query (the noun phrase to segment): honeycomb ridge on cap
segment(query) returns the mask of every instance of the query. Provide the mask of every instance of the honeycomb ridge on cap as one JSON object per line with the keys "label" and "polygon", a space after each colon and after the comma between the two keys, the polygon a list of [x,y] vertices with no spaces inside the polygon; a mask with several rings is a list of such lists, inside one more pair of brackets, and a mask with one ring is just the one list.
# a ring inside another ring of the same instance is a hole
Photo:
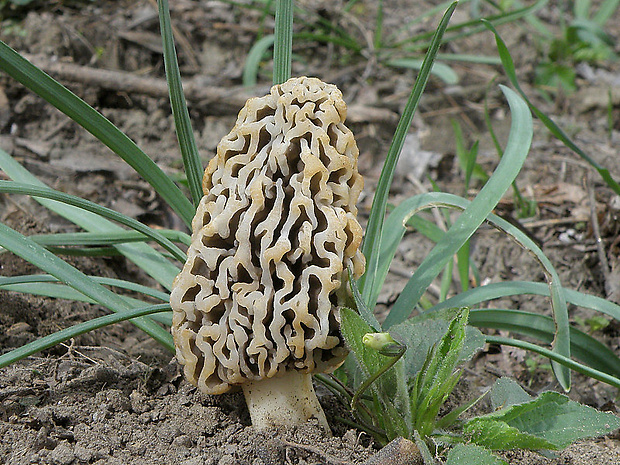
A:
{"label": "honeycomb ridge on cap", "polygon": [[339,329],[336,291],[343,285],[343,275],[350,266],[356,279],[364,272],[364,258],[359,249],[363,232],[356,218],[356,203],[363,186],[363,180],[357,169],[358,149],[351,131],[344,125],[346,106],[337,87],[313,78],[299,77],[273,87],[267,96],[248,99],[230,133],[222,139],[204,174],[203,183],[204,194],[193,221],[193,233],[187,261],[174,283],[170,304],[174,310],[172,328],[178,361],[183,365],[186,377],[204,393],[218,394],[244,382],[273,377],[286,370],[296,370],[306,373],[332,371],[343,361],[347,353]]}

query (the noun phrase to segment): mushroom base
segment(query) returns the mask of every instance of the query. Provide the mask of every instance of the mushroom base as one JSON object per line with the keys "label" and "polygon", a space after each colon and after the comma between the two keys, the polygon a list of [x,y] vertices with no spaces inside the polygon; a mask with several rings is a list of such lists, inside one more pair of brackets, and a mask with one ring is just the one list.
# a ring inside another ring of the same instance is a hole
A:
{"label": "mushroom base", "polygon": [[282,376],[246,383],[242,387],[250,414],[253,426],[259,429],[277,426],[290,426],[304,424],[310,419],[316,418],[321,426],[325,431],[330,432],[325,415],[316,396],[312,383],[312,375],[287,370]]}

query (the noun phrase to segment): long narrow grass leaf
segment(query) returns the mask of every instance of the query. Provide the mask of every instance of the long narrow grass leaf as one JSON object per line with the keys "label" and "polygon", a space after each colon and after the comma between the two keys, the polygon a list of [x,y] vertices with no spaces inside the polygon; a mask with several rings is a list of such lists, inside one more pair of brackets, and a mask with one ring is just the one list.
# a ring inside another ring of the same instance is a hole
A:
{"label": "long narrow grass leaf", "polygon": [[97,214],[106,218],[111,219],[142,233],[155,241],[167,250],[179,261],[183,262],[187,259],[185,253],[169,240],[157,231],[145,225],[134,219],[106,207],[101,206],[93,202],[68,194],[45,187],[42,187],[20,183],[13,181],[6,181],[0,180],[0,193],[8,193],[41,197],[62,202]]}
{"label": "long narrow grass leaf", "polygon": [[[0,289],[3,290],[54,298],[93,304],[97,303],[92,299],[84,295],[80,292],[64,284],[58,284],[58,280],[41,282],[28,280],[24,283],[18,282],[5,284],[4,277],[0,277]],[[149,302],[124,295],[119,296],[128,304],[130,308],[139,308],[149,304]],[[170,327],[172,323],[172,312],[167,313],[158,313],[149,318]],[[166,293],[166,299],[160,299],[168,303],[169,297]],[[92,279],[102,284],[99,280],[91,276]],[[48,275],[33,275],[36,276],[47,276],[52,277]]]}
{"label": "long narrow grass leaf", "polygon": [[515,66],[511,56],[505,43],[492,24],[485,22],[486,27],[494,34],[499,54],[507,76],[513,86],[527,103],[534,114],[540,119],[550,132],[595,169],[601,176],[607,184],[615,193],[620,195],[620,185],[612,177],[608,169],[604,168],[588,155],[568,137],[564,131],[549,117],[534,105],[530,101],[525,93],[521,88],[517,78]]}
{"label": "long narrow grass leaf", "polygon": [[614,15],[617,11],[620,5],[620,0],[606,0],[601,3],[592,19],[592,21],[598,24],[599,26],[604,27],[607,22],[614,17]]}
{"label": "long narrow grass leaf", "polygon": [[[505,220],[493,214],[488,214],[487,219],[489,223],[509,235],[518,243],[527,250],[531,252],[542,266],[548,281],[547,294],[551,296],[552,309],[556,326],[556,338],[553,348],[566,357],[570,357],[570,335],[565,293],[569,292],[561,287],[558,275],[550,261],[533,241],[520,230]],[[409,216],[414,215],[419,209],[434,206],[442,206],[462,209],[466,211],[473,203],[452,194],[440,193],[426,193],[407,199],[391,213],[386,222],[386,243],[393,244],[400,242]],[[466,239],[461,238],[452,243],[451,247],[445,246],[444,254],[436,253],[437,247],[432,250],[419,268],[431,257],[435,262],[446,263],[458,249],[460,243]],[[425,291],[416,280],[416,271],[401,294],[400,299],[406,291],[412,292],[414,296]],[[463,299],[450,298],[440,308],[469,306]],[[567,371],[556,366],[559,382],[567,389],[569,381]],[[399,317],[404,319],[411,313],[417,300],[411,298],[409,307],[403,304],[403,312]],[[379,280],[384,280],[386,275],[389,264],[383,263],[380,269]],[[470,295],[480,288],[476,288],[458,295]],[[442,270],[437,264],[434,270],[434,277]],[[389,326],[390,312],[383,327]],[[439,242],[437,246],[449,235],[449,230]],[[390,256],[381,259],[391,260]],[[437,305],[430,310],[439,309]]]}
{"label": "long narrow grass leaf", "polygon": [[457,5],[454,1],[445,13],[436,30],[423,63],[393,137],[376,189],[362,247],[362,252],[367,259],[367,270],[358,283],[364,299],[370,306],[370,294],[372,289],[379,257],[382,229],[389,193],[397,162],[404,143],[405,138],[411,124],[421,96],[424,90],[443,36],[453,12]]}
{"label": "long narrow grass leaf", "polygon": [[[466,306],[471,307],[486,301],[510,296],[531,294],[549,297],[549,286],[542,283],[524,281],[505,282],[493,283],[471,289],[455,296],[430,308],[429,312],[447,308]],[[569,289],[564,289],[565,298],[568,303],[584,308],[594,310],[606,314],[619,321],[620,321],[620,305],[614,303],[606,299],[596,296],[583,293]]]}
{"label": "long narrow grass leaf", "polygon": [[[122,312],[131,308],[121,297],[89,278],[84,274],[66,262],[52,254],[44,248],[6,225],[0,222],[0,245],[29,262],[35,266],[57,278],[61,281],[114,312]],[[130,320],[132,323],[170,350],[173,346],[170,334],[146,316]]]}
{"label": "long narrow grass leaf", "polygon": [[293,33],[293,0],[276,0],[276,4],[274,38],[274,54],[273,85],[280,84],[288,80],[291,76]]}
{"label": "long narrow grass leaf", "polygon": [[491,343],[511,346],[534,352],[544,356],[556,364],[560,364],[565,367],[590,377],[606,383],[620,389],[620,379],[616,377],[584,365],[575,361],[556,352],[525,341],[496,336],[486,336],[487,343]]}
{"label": "long narrow grass leaf", "polygon": [[[502,24],[511,23],[519,19],[529,17],[535,12],[543,8],[548,2],[548,0],[540,0],[531,5],[507,12],[502,12],[484,17],[484,20],[497,26]],[[481,18],[475,18],[470,20],[461,22],[450,26],[447,29],[442,42],[446,43],[484,31],[484,25],[481,24]],[[425,44],[431,36],[432,32],[421,33],[416,35],[395,43],[392,47],[401,47],[409,43],[414,43],[414,45],[405,49],[416,51],[425,48]]]}
{"label": "long narrow grass leaf", "polygon": [[[173,281],[180,269],[148,244],[138,243],[136,244],[119,244],[114,247],[167,289],[171,289]],[[117,233],[126,231],[118,225],[100,216],[82,209],[59,202],[42,198],[35,198],[39,203],[59,215],[67,219],[85,230],[100,233]],[[40,187],[48,187],[16,161],[6,152],[0,149],[0,167],[9,177],[15,181]]]}
{"label": "long narrow grass leaf", "polygon": [[158,6],[161,32],[163,43],[163,52],[165,71],[169,92],[172,111],[180,150],[188,183],[194,206],[198,205],[203,195],[202,186],[202,178],[203,170],[190,119],[186,101],[184,96],[173,36],[169,9],[168,0],[158,0]]}
{"label": "long narrow grass leaf", "polygon": [[254,43],[247,55],[245,62],[242,79],[244,86],[256,86],[258,75],[260,64],[268,50],[274,45],[275,36],[271,34],[263,37]]}
{"label": "long narrow grass leaf", "polygon": [[[47,349],[67,340],[93,330],[131,319],[142,318],[149,315],[170,310],[169,304],[157,304],[136,309],[126,310],[121,312],[100,317],[78,324],[41,338],[20,347],[0,356],[0,369],[24,358]],[[167,348],[174,352],[174,345]]]}
{"label": "long narrow grass leaf", "polygon": [[[99,284],[118,288],[142,294],[165,302],[169,302],[169,294],[150,287],[146,286],[130,281],[113,278],[94,276],[87,276],[92,280]],[[30,284],[39,283],[57,283],[61,282],[56,277],[49,275],[36,274],[34,275],[25,275],[6,277],[0,275],[0,288],[7,290],[12,290],[10,286],[25,285],[25,292]],[[56,284],[54,286],[60,286]]]}
{"label": "long narrow grass leaf", "polygon": [[[28,236],[40,245],[59,246],[97,246],[112,245],[136,242],[145,242],[151,240],[149,237],[137,231],[121,231],[108,233],[90,232],[62,233],[37,234]],[[157,232],[172,242],[178,242],[188,246],[190,245],[191,240],[190,236],[180,231],[164,229],[158,229]]]}
{"label": "long narrow grass leaf", "polygon": [[151,185],[190,228],[195,209],[180,190],[162,170],[129,138],[106,118],[85,102],[45,73],[33,65],[4,43],[0,41],[0,69],[5,72],[65,114],[93,135],[129,164],[133,168]]}
{"label": "long narrow grass leaf", "polygon": [[[483,309],[471,309],[470,314],[470,324],[482,328],[491,328],[531,337],[548,344],[552,342],[554,336],[555,328],[552,318],[534,313],[517,310],[490,308]],[[620,358],[609,348],[591,336],[574,327],[570,327],[571,339],[571,355],[576,359],[596,369],[607,373],[613,376],[620,377]]]}
{"label": "long narrow grass leaf", "polygon": [[467,208],[457,219],[448,232],[441,239],[418,268],[395,303],[385,321],[386,328],[403,321],[407,318],[427,288],[445,265],[485,220],[500,200],[519,172],[528,153],[533,134],[532,119],[530,112],[524,101],[508,88],[501,87],[507,98],[511,109],[512,119],[511,127],[505,155],[501,160],[492,176]]}

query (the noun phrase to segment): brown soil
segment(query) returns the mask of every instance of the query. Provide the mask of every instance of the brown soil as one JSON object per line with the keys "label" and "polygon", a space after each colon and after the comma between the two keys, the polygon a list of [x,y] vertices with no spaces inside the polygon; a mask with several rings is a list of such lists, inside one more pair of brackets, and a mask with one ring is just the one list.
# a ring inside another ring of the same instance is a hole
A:
{"label": "brown soil", "polygon": [[[0,371],[0,463],[11,464],[287,464],[362,464],[376,451],[369,437],[334,420],[345,414],[331,395],[319,387],[318,392],[335,435],[328,436],[312,425],[288,431],[253,431],[241,395],[203,396],[184,381],[172,356],[128,323],[95,331]],[[2,24],[0,38],[58,76],[74,91],[105,114],[172,175],[180,173],[180,165],[169,102],[157,89],[163,78],[156,12],[152,1],[109,1],[90,3],[60,2],[21,12]],[[541,245],[567,287],[618,301],[618,200],[588,166],[535,123],[535,143],[517,183],[525,196],[537,200],[536,216],[519,222]],[[7,77],[0,74],[0,146],[52,187],[104,204],[156,227],[183,228],[171,211],[133,171],[85,131]],[[261,13],[220,2],[171,1],[183,76],[193,85],[190,112],[204,162],[211,157],[220,138],[229,131],[245,95],[262,94],[269,85],[269,62],[264,63],[256,90],[240,88],[244,60],[259,31],[271,29],[271,22],[261,23]],[[479,162],[490,172],[498,161],[483,121],[484,87],[502,70],[491,66],[454,64],[461,81],[452,87],[432,78],[415,120],[392,193],[394,203],[431,187],[425,176],[430,176],[445,191],[462,194],[463,179],[456,160],[451,118],[462,124],[468,145],[480,138]],[[365,222],[384,155],[415,74],[391,69],[331,46],[298,44],[293,75],[312,74],[340,86],[349,105],[351,125],[360,146],[360,168],[367,182],[359,210]],[[500,30],[518,64],[520,77],[527,93],[564,127],[591,156],[620,180],[616,151],[619,135],[618,63],[580,68],[577,93],[556,95],[550,104],[531,86],[537,47],[527,27],[508,25]],[[0,348],[8,350],[73,324],[106,313],[97,306],[2,291],[0,295]],[[543,360],[516,349],[489,347],[469,365],[456,397],[467,399],[479,394],[499,376],[511,376],[532,392],[558,388]],[[540,265],[499,233],[484,227],[476,236],[472,253],[483,283],[522,279],[543,281]],[[519,450],[503,454],[510,464],[620,464],[620,439],[617,435],[578,443],[550,458]],[[23,233],[73,230],[71,225],[25,198],[0,196],[0,219]],[[361,1],[348,17],[338,14],[343,2],[303,1],[307,21],[319,15],[340,25],[364,43],[374,24],[375,2]],[[406,234],[380,300],[380,312],[386,311],[430,246],[418,233]],[[154,283],[120,258],[90,259],[69,259],[85,273]],[[577,375],[570,398],[615,412],[616,389]],[[428,6],[426,2],[385,2],[385,31],[395,30]],[[491,36],[487,32],[448,45],[450,52],[496,55]],[[492,120],[501,142],[509,126],[505,102],[495,85],[489,96]],[[549,311],[546,300],[524,295],[494,303],[496,307]],[[89,69],[123,70],[144,81],[135,87],[88,74]],[[33,267],[6,253],[0,256],[0,273],[5,276],[37,272]],[[620,353],[620,324],[614,320],[592,334]],[[590,314],[571,308],[571,318],[587,332]],[[512,197],[507,195],[497,212],[516,220]],[[607,124],[607,89],[613,89],[612,131]],[[559,11],[551,7],[544,11],[543,19],[557,25]],[[620,39],[620,20],[610,20],[610,34]],[[461,4],[454,20],[465,18],[470,10]],[[73,75],[63,64],[81,65]],[[606,266],[596,246],[602,243]]]}

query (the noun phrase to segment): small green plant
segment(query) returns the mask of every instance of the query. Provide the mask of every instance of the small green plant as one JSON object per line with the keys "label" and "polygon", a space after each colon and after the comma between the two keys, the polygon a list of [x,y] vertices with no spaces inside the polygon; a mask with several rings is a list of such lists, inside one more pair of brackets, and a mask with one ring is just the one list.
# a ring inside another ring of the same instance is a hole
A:
{"label": "small green plant", "polygon": [[[453,309],[417,316],[391,328],[390,333],[371,333],[372,329],[355,311],[345,308],[342,312],[344,334],[353,351],[355,363],[349,363],[346,368],[347,376],[362,382],[351,398],[351,406],[360,424],[382,444],[401,435],[415,441],[426,463],[431,465],[439,457],[447,458],[447,463],[457,463],[462,465],[505,462],[494,456],[491,451],[517,448],[559,450],[578,440],[611,432],[620,427],[620,418],[610,413],[604,413],[569,400],[566,396],[553,392],[547,392],[533,399],[516,383],[502,377],[483,395],[448,411],[442,408],[457,384],[462,372],[458,367],[483,347],[485,338],[479,330],[468,326],[469,308]],[[460,418],[484,397],[489,397],[494,411],[489,414]]]}
{"label": "small green plant", "polygon": [[575,77],[575,66],[580,63],[589,63],[596,64],[616,57],[614,50],[614,40],[605,30],[605,26],[613,17],[620,3],[616,0],[607,0],[597,5],[596,11],[590,0],[577,0],[572,3],[572,14],[569,22],[562,19],[560,35],[556,36],[538,21],[538,31],[542,33],[543,41],[547,44],[544,59],[536,67],[536,83],[547,88],[562,88],[567,91],[572,91],[576,90]]}

